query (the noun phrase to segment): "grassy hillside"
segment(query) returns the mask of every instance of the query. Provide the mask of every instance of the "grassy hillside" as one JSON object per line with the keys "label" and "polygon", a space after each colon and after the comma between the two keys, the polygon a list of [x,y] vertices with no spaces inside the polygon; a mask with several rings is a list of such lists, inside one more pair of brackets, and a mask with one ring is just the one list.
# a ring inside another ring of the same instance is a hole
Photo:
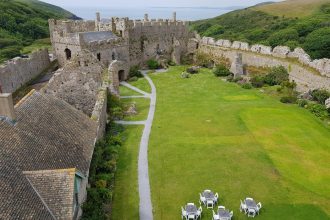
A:
{"label": "grassy hillside", "polygon": [[30,45],[38,39],[49,38],[48,21],[49,18],[61,19],[59,18],[79,19],[77,16],[59,7],[36,0],[0,0],[0,62],[11,58],[21,54],[23,48]]}
{"label": "grassy hillside", "polygon": [[[314,58],[321,58],[325,57],[330,58],[330,0],[291,0],[285,2],[260,5],[253,7],[235,11],[210,19],[203,20],[192,22],[191,28],[197,31],[203,36],[211,36],[209,37],[246,41],[252,44],[256,43],[260,43],[274,47],[278,45],[286,45],[293,49],[299,46],[303,48]],[[300,16],[291,17],[296,14]]]}

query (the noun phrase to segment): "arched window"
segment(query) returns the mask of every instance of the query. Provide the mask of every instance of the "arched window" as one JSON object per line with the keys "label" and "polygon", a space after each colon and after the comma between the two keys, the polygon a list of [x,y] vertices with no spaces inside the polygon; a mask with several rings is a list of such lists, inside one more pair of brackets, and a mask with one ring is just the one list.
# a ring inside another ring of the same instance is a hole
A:
{"label": "arched window", "polygon": [[71,50],[67,48],[64,50],[66,57],[66,59],[69,60],[71,59]]}
{"label": "arched window", "polygon": [[114,52],[112,52],[112,60],[116,60],[116,53]]}
{"label": "arched window", "polygon": [[99,53],[97,53],[97,58],[100,62],[101,60],[101,54]]}

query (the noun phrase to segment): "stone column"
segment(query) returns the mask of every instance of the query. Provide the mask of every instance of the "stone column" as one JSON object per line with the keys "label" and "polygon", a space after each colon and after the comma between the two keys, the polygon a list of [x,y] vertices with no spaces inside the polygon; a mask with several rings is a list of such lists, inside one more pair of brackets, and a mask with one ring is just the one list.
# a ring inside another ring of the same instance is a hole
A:
{"label": "stone column", "polygon": [[148,13],[144,14],[144,21],[149,21],[148,14],[146,14]]}
{"label": "stone column", "polygon": [[95,26],[95,30],[98,31],[99,31],[100,16],[100,12],[96,12]]}
{"label": "stone column", "polygon": [[241,53],[237,53],[235,56],[234,60],[231,65],[230,71],[233,73],[235,78],[236,78],[243,75],[243,68],[242,55]]}
{"label": "stone column", "polygon": [[173,21],[176,22],[176,12],[173,12]]}

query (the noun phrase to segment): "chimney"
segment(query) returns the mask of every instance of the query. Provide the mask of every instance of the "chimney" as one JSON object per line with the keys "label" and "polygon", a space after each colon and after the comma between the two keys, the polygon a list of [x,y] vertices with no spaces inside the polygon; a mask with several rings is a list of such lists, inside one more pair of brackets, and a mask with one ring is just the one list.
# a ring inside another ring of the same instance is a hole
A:
{"label": "chimney", "polygon": [[144,21],[149,21],[148,14],[144,14]]}
{"label": "chimney", "polygon": [[176,22],[176,12],[173,12],[173,21]]}
{"label": "chimney", "polygon": [[16,118],[14,110],[14,106],[13,102],[12,95],[11,93],[1,93],[0,96],[0,117],[5,117],[11,120],[11,121],[15,121]]}

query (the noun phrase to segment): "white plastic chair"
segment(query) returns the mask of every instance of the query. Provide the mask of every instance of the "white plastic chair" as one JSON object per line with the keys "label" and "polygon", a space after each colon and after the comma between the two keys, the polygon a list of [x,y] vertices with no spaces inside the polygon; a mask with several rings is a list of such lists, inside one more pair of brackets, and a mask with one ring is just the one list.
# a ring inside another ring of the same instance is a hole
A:
{"label": "white plastic chair", "polygon": [[254,201],[253,200],[253,198],[251,198],[247,197],[246,200]]}
{"label": "white plastic chair", "polygon": [[194,214],[190,214],[190,216],[189,214],[187,219],[190,220],[196,220],[196,216]]}
{"label": "white plastic chair", "polygon": [[218,206],[218,209],[222,209],[225,210],[225,206]]}
{"label": "white plastic chair", "polygon": [[215,193],[215,201],[217,204],[219,196],[218,193]]}
{"label": "white plastic chair", "polygon": [[258,211],[257,209],[258,216],[259,214],[260,210],[262,207],[262,205],[260,201],[257,205]]}
{"label": "white plastic chair", "polygon": [[233,211],[232,211],[228,214],[230,214],[230,218],[234,217],[233,216]]}
{"label": "white plastic chair", "polygon": [[197,212],[197,219],[200,218],[201,220],[202,211],[202,207],[200,206]]}
{"label": "white plastic chair", "polygon": [[207,209],[212,208],[213,210],[214,205],[214,201],[212,200],[208,200],[206,201],[207,205]]}
{"label": "white plastic chair", "polygon": [[248,217],[253,217],[254,218],[256,214],[256,211],[253,209],[248,209],[248,213],[247,211]]}
{"label": "white plastic chair", "polygon": [[187,203],[187,205],[194,205],[194,203]]}
{"label": "white plastic chair", "polygon": [[220,216],[215,213],[213,209],[212,212],[213,210],[213,220],[220,220]]}
{"label": "white plastic chair", "polygon": [[182,219],[186,219],[187,220],[187,212],[183,209],[185,208],[181,207],[182,214],[180,215],[182,215]]}
{"label": "white plastic chair", "polygon": [[246,210],[247,212],[246,208],[246,204],[241,201],[243,200],[240,200],[241,204],[240,205],[240,212],[244,211],[246,215]]}
{"label": "white plastic chair", "polygon": [[204,198],[200,192],[200,202],[204,204],[205,206],[205,196]]}

